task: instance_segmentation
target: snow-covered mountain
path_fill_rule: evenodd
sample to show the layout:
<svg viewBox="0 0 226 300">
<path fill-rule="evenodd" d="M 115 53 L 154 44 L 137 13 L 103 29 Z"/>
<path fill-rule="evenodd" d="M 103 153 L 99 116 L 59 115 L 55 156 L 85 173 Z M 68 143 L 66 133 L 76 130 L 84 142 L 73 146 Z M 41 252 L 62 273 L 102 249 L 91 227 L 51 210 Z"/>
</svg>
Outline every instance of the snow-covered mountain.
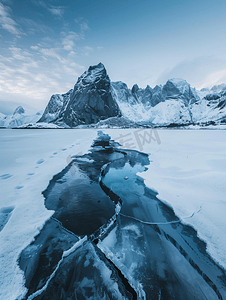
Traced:
<svg viewBox="0 0 226 300">
<path fill-rule="evenodd" d="M 152 89 L 149 85 L 144 89 L 139 88 L 137 84 L 133 86 L 131 90 L 123 82 L 116 82 L 111 84 L 112 88 L 112 92 L 122 112 L 123 116 L 136 122 L 142 124 L 148 124 L 158 126 L 179 125 L 196 124 L 225 123 L 226 117 L 226 85 L 224 84 L 208 89 L 198 91 L 190 86 L 184 79 L 169 79 L 164 86 L 157 86 Z"/>
<path fill-rule="evenodd" d="M 50 100 L 42 116 L 39 121 L 40 122 L 45 122 L 47 123 L 52 122 L 58 119 L 60 113 L 67 105 L 70 99 L 70 97 L 73 91 L 73 88 L 66 93 L 61 95 L 59 94 L 52 95 Z"/>
<path fill-rule="evenodd" d="M 77 82 L 74 87 L 74 89 L 63 95 L 53 95 L 50 100 L 44 113 L 39 122 L 47 121 L 47 122 L 51 121 L 59 125 L 74 127 L 81 124 L 89 124 L 96 123 L 102 120 L 112 117 L 120 116 L 121 112 L 116 101 L 113 97 L 111 91 L 111 84 L 105 68 L 103 64 L 99 63 L 98 65 L 91 67 L 79 77 Z"/>
<path fill-rule="evenodd" d="M 39 112 L 34 115 L 30 115 L 26 114 L 24 109 L 22 106 L 18 106 L 12 115 L 6 115 L 0 114 L 0 127 L 11 128 L 18 127 L 24 124 L 31 123 L 36 123 L 40 118 L 41 113 Z"/>
<path fill-rule="evenodd" d="M 0 113 L 0 125 L 2 121 L 6 116 L 5 114 Z"/>
<path fill-rule="evenodd" d="M 158 85 L 152 88 L 148 85 L 145 89 L 140 88 L 136 83 L 130 90 L 125 83 L 120 81 L 116 82 L 111 82 L 103 64 L 99 64 L 91 67 L 78 78 L 73 90 L 61 95 L 57 94 L 52 96 L 39 122 L 53 123 L 60 126 L 67 127 L 75 127 L 79 125 L 102 124 L 104 120 L 114 117 L 114 125 L 117 119 L 123 117 L 123 119 L 119 119 L 119 126 L 125 125 L 128 126 L 128 121 L 142 125 L 168 126 L 177 125 L 220 123 L 226 123 L 226 85 L 222 84 L 209 89 L 208 88 L 198 91 L 190 86 L 186 80 L 173 78 L 167 81 L 165 85 Z"/>
<path fill-rule="evenodd" d="M 220 90 L 216 87 L 210 91 L 217 91 L 219 90 L 219 92 L 213 92 L 208 94 L 203 98 L 200 99 L 195 103 L 191 105 L 191 111 L 194 123 L 202 123 L 217 122 L 226 123 L 226 86 L 222 86 L 224 87 Z"/>
</svg>

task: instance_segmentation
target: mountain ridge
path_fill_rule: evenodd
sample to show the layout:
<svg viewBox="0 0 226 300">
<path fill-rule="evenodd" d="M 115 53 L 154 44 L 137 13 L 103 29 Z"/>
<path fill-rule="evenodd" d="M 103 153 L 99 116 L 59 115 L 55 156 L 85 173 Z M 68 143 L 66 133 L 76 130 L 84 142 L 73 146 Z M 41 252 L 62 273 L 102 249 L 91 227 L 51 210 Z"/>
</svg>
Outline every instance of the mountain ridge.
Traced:
<svg viewBox="0 0 226 300">
<path fill-rule="evenodd" d="M 120 81 L 115 82 L 111 82 L 103 63 L 99 63 L 98 65 L 92 66 L 79 77 L 75 85 L 73 90 L 70 94 L 70 98 L 64 108 L 57 112 L 54 120 L 50 121 L 57 125 L 69 127 L 75 127 L 79 125 L 84 125 L 97 124 L 101 121 L 114 117 L 122 117 L 135 123 L 142 125 L 167 126 L 171 124 L 184 125 L 214 122 L 225 122 L 226 114 L 226 109 L 224 106 L 226 96 L 223 91 L 226 90 L 226 85 L 223 84 L 199 91 L 192 87 L 186 80 L 178 78 L 169 79 L 164 85 L 157 85 L 152 89 L 148 84 L 146 88 L 141 88 L 135 83 L 131 89 L 126 84 Z M 45 111 L 39 122 L 46 121 Z M 53 94 L 47 107 L 51 104 Z"/>
<path fill-rule="evenodd" d="M 199 91 L 192 87 L 186 80 L 179 78 L 174 78 L 170 79 L 163 85 L 157 85 L 153 88 L 148 85 L 144 88 L 141 88 L 135 83 L 131 89 L 123 81 L 111 82 L 103 63 L 100 63 L 89 67 L 77 80 L 73 88 L 64 94 L 56 94 L 52 95 L 41 117 L 27 118 L 24 110 L 21 106 L 17 108 L 11 117 L 0 115 L 0 126 L 5 127 L 17 127 L 21 125 L 26 128 L 25 122 L 34 122 L 38 125 L 29 124 L 28 128 L 59 128 L 92 127 L 105 126 L 109 127 L 118 125 L 121 128 L 125 128 L 140 126 L 155 126 L 153 127 L 170 126 L 204 125 L 213 124 L 226 124 L 226 84 L 214 85 L 211 89 L 206 88 Z"/>
<path fill-rule="evenodd" d="M 31 122 L 33 123 L 37 122 L 40 118 L 41 113 L 39 112 L 38 112 L 34 115 L 27 114 L 25 110 L 22 106 L 18 106 L 11 115 L 5 115 L 0 113 L 0 127 L 3 128 L 16 128 L 23 125 Z"/>
</svg>

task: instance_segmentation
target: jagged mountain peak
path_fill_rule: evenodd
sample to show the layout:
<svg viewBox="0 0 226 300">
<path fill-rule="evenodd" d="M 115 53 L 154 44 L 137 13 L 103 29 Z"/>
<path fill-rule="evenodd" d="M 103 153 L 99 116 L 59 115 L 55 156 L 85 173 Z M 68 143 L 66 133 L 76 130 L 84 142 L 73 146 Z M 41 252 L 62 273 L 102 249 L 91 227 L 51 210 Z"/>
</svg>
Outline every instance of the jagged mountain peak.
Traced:
<svg viewBox="0 0 226 300">
<path fill-rule="evenodd" d="M 70 96 L 70 99 L 65 109 L 61 110 L 57 122 L 63 122 L 67 125 L 71 127 L 76 126 L 80 124 L 87 124 L 96 123 L 107 118 L 111 117 L 120 116 L 121 114 L 120 110 L 117 103 L 113 98 L 111 92 L 111 83 L 109 77 L 105 68 L 103 64 L 99 62 L 99 64 L 92 66 L 79 77 Z"/>
<path fill-rule="evenodd" d="M 215 85 L 210 89 L 211 92 L 216 93 L 217 93 L 223 90 L 224 89 L 226 89 L 226 84 L 222 83 L 223 84 Z"/>
<path fill-rule="evenodd" d="M 210 92 L 210 90 L 207 86 L 206 88 L 203 88 L 199 91 L 202 92 Z"/>
<path fill-rule="evenodd" d="M 40 115 L 36 114 L 32 115 L 26 114 L 24 109 L 22 106 L 18 106 L 14 112 L 13 114 L 8 115 L 4 115 L 0 113 L 0 127 L 7 128 L 16 128 L 24 124 L 31 123 L 36 123 L 40 117 Z"/>
<path fill-rule="evenodd" d="M 149 86 L 151 85 L 147 85 L 145 89 L 146 90 L 151 90 L 153 89 Z"/>
<path fill-rule="evenodd" d="M 134 84 L 131 91 L 133 92 L 131 93 L 137 93 L 139 89 L 139 88 L 138 84 Z"/>
<path fill-rule="evenodd" d="M 153 89 L 154 92 L 161 91 L 162 89 L 162 85 L 156 85 Z"/>
<path fill-rule="evenodd" d="M 79 77 L 77 82 L 76 85 L 88 85 L 97 82 L 102 78 L 106 78 L 110 83 L 110 80 L 107 74 L 107 72 L 103 64 L 101 63 L 98 64 L 93 66 L 91 66 L 89 67 L 87 71 L 86 71 Z"/>
<path fill-rule="evenodd" d="M 95 71 L 100 70 L 98 71 L 102 70 L 106 71 L 105 66 L 103 65 L 104 64 L 100 62 L 99 64 L 92 66 L 89 67 L 88 71 L 90 71 L 97 70 Z"/>
<path fill-rule="evenodd" d="M 23 107 L 22 106 L 18 106 L 15 110 L 13 114 L 13 115 L 17 114 L 21 114 L 25 113 L 25 111 Z"/>
<path fill-rule="evenodd" d="M 195 89 L 193 87 L 192 89 L 190 85 L 186 80 L 179 78 L 174 78 L 169 80 L 168 80 L 164 86 L 163 85 L 162 91 L 163 95 L 166 100 L 169 99 L 182 99 L 186 106 L 190 103 L 190 104 L 195 102 L 200 99 Z"/>
<path fill-rule="evenodd" d="M 181 78 L 172 78 L 170 79 L 166 82 L 170 82 L 176 86 L 179 86 L 190 85 L 187 81 Z"/>
<path fill-rule="evenodd" d="M 169 93 L 169 97 L 172 93 L 174 93 L 178 94 L 178 92 L 182 94 L 184 94 L 185 91 L 190 89 L 190 85 L 186 80 L 179 78 L 171 78 L 173 79 L 169 79 L 163 87 L 163 91 L 167 92 Z"/>
</svg>

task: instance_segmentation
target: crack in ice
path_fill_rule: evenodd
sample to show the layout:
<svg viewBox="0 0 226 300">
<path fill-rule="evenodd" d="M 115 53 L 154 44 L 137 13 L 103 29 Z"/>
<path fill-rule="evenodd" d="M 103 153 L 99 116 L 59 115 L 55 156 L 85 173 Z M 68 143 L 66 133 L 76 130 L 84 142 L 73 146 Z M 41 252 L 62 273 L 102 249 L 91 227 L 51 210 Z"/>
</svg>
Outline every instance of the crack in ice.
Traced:
<svg viewBox="0 0 226 300">
<path fill-rule="evenodd" d="M 87 241 L 87 236 L 85 236 L 85 237 L 76 242 L 71 248 L 63 252 L 61 260 L 58 263 L 55 269 L 51 275 L 50 276 L 46 283 L 42 288 L 38 290 L 34 293 L 29 296 L 28 299 L 28 300 L 32 300 L 33 299 L 37 296 L 42 294 L 45 291 L 49 284 L 52 279 L 55 275 L 60 266 L 64 259 L 64 258 L 68 256 L 76 250 L 81 246 Z"/>
</svg>

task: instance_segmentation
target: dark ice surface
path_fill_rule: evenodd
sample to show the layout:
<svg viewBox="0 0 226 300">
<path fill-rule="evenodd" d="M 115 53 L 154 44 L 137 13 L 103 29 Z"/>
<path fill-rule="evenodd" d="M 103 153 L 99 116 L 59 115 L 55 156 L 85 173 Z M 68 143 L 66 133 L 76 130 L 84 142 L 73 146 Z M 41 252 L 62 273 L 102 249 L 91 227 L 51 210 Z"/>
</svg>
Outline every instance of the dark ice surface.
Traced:
<svg viewBox="0 0 226 300">
<path fill-rule="evenodd" d="M 46 223 L 40 233 L 31 244 L 22 251 L 19 261 L 20 267 L 24 271 L 28 293 L 24 299 L 60 299 L 64 300 L 87 299 L 116 299 L 179 300 L 226 299 L 226 272 L 216 264 L 206 251 L 206 244 L 197 237 L 197 232 L 191 227 L 183 224 L 175 214 L 172 208 L 159 200 L 156 192 L 147 188 L 137 173 L 145 171 L 145 166 L 150 164 L 147 154 L 130 150 L 119 150 L 116 143 L 110 140 L 109 136 L 100 132 L 89 153 L 81 156 L 74 156 L 72 162 L 61 172 L 53 177 L 44 193 L 46 208 L 55 211 L 54 215 Z"/>
<path fill-rule="evenodd" d="M 19 260 L 20 266 L 24 273 L 26 280 L 26 287 L 29 288 L 27 296 L 33 293 L 44 286 L 48 279 L 55 269 L 62 256 L 63 251 L 67 250 L 73 246 L 79 239 L 75 235 L 64 228 L 61 225 L 56 219 L 51 219 L 47 221 L 39 235 L 36 237 L 35 241 L 25 248 L 22 252 Z"/>
<path fill-rule="evenodd" d="M 3 230 L 4 227 L 8 221 L 11 216 L 12 212 L 13 211 L 15 207 L 13 206 L 10 206 L 6 207 L 2 207 L 0 210 L 0 231 Z"/>
<path fill-rule="evenodd" d="M 218 266 L 206 252 L 206 244 L 197 237 L 197 233 L 192 227 L 182 224 L 176 216 L 171 208 L 159 200 L 156 193 L 146 187 L 143 181 L 136 173 L 143 170 L 143 166 L 139 162 L 140 153 L 131 153 L 127 152 L 127 157 L 111 163 L 105 170 L 105 175 L 103 179 L 104 184 L 108 187 L 122 199 L 122 206 L 115 229 L 99 244 L 100 249 L 118 266 L 122 267 L 125 275 L 132 280 L 131 281 L 138 291 L 142 290 L 145 292 L 147 299 L 226 299 L 226 276 L 225 271 Z"/>
</svg>

